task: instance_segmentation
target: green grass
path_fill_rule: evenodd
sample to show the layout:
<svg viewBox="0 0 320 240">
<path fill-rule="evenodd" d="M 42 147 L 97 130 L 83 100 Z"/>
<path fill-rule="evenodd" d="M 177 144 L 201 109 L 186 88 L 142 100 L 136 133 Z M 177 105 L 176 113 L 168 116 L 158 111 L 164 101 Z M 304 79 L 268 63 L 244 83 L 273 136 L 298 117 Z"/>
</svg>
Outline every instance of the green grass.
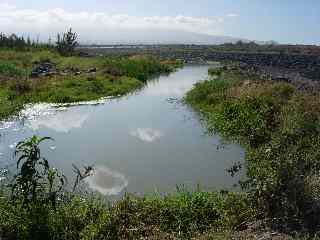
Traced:
<svg viewBox="0 0 320 240">
<path fill-rule="evenodd" d="M 146 80 L 155 75 L 171 72 L 178 66 L 176 62 L 161 62 L 151 57 L 145 56 L 123 57 L 82 57 L 75 56 L 67 57 L 62 57 L 56 51 L 42 50 L 19 51 L 13 50 L 1 50 L 0 53 L 0 119 L 10 116 L 18 111 L 26 103 L 46 102 L 55 103 L 69 103 L 82 101 L 95 100 L 102 97 L 123 95 L 142 87 Z M 60 73 L 65 72 L 64 74 L 60 74 L 49 77 L 33 78 L 26 78 L 26 73 L 30 73 L 33 68 L 41 62 L 49 62 L 53 63 Z M 96 73 L 88 73 L 88 69 L 96 69 Z M 80 75 L 75 75 L 75 72 L 80 72 Z"/>
<path fill-rule="evenodd" d="M 246 155 L 247 179 L 241 184 L 249 192 L 254 206 L 261 212 L 261 217 L 277 219 L 277 224 L 287 228 L 299 229 L 304 228 L 318 231 L 320 222 L 316 218 L 320 212 L 319 203 L 319 193 L 320 182 L 317 177 L 320 169 L 320 96 L 313 96 L 298 91 L 291 85 L 287 83 L 263 81 L 236 71 L 229 71 L 223 71 L 218 79 L 207 80 L 196 84 L 194 88 L 187 94 L 185 100 L 201 113 L 210 131 L 219 133 L 227 137 L 237 140 L 247 148 Z"/>
<path fill-rule="evenodd" d="M 75 197 L 66 202 L 60 202 L 55 210 L 51 205 L 32 204 L 27 208 L 3 198 L 0 201 L 0 236 L 10 239 L 134 239 L 138 239 L 142 237 L 148 237 L 165 235 L 178 236 L 185 238 L 200 235 L 208 231 L 215 232 L 232 231 L 251 215 L 244 195 L 236 194 L 223 194 L 211 192 L 178 192 L 165 196 L 155 195 L 143 197 L 137 197 L 129 195 L 111 205 L 96 198 Z"/>
<path fill-rule="evenodd" d="M 8 62 L 0 62 L 0 75 L 9 76 L 22 76 L 23 74 L 23 69 L 18 68 L 15 64 Z"/>
</svg>

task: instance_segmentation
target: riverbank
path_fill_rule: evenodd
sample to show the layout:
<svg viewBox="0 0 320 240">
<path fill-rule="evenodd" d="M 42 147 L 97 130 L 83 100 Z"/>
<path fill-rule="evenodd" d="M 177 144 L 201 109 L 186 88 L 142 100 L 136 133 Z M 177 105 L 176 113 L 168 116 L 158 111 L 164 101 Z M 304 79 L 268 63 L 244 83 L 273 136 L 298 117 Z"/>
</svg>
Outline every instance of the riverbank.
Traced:
<svg viewBox="0 0 320 240">
<path fill-rule="evenodd" d="M 0 59 L 0 119 L 6 118 L 19 111 L 25 104 L 42 102 L 53 103 L 70 103 L 82 101 L 96 100 L 108 96 L 117 96 L 126 94 L 143 86 L 146 80 L 154 75 L 173 72 L 179 65 L 177 62 L 171 61 L 161 62 L 151 57 L 145 56 L 119 57 L 83 57 L 79 56 L 67 57 L 60 56 L 56 51 L 42 50 L 20 51 L 2 49 Z"/>
<path fill-rule="evenodd" d="M 208 129 L 212 132 L 218 132 L 243 144 L 246 148 L 246 159 L 247 179 L 240 184 L 249 194 L 252 204 L 258 211 L 257 219 L 273 219 L 268 225 L 280 231 L 288 232 L 297 231 L 316 232 L 320 230 L 320 224 L 317 217 L 320 211 L 319 205 L 319 182 L 318 173 L 320 169 L 319 160 L 320 130 L 320 98 L 305 91 L 300 91 L 292 84 L 280 81 L 264 80 L 245 72 L 238 68 L 227 68 L 223 70 L 211 70 L 211 74 L 216 76 L 210 79 L 196 84 L 194 88 L 187 95 L 185 100 L 197 110 L 205 120 Z M 242 167 L 236 164 L 229 172 L 235 175 Z"/>
<path fill-rule="evenodd" d="M 88 194 L 75 194 L 59 190 L 59 179 L 55 179 L 54 187 L 50 189 L 49 175 L 42 176 L 40 188 L 34 201 L 24 206 L 20 198 L 13 200 L 10 196 L 11 191 L 3 191 L 6 185 L 3 181 L 0 203 L 0 231 L 2 239 L 136 239 L 274 239 L 299 239 L 280 232 L 289 232 L 293 229 L 312 232 L 302 215 L 292 215 L 297 202 L 300 211 L 308 212 L 307 221 L 311 214 L 318 214 L 301 208 L 311 209 L 309 199 L 316 201 L 316 195 L 297 201 L 293 197 L 292 187 L 288 187 L 288 181 L 301 193 L 301 170 L 307 175 L 308 165 L 302 165 L 301 156 L 308 156 L 307 163 L 311 163 L 318 154 L 310 155 L 309 135 L 313 130 L 312 124 L 304 120 L 306 116 L 301 116 L 298 110 L 305 111 L 302 96 L 306 98 L 307 104 L 310 104 L 308 98 L 313 96 L 304 95 L 286 83 L 267 82 L 244 75 L 235 70 L 225 71 L 212 69 L 210 73 L 219 77 L 197 84 L 188 95 L 190 101 L 201 110 L 208 124 L 209 129 L 213 131 L 218 129 L 228 137 L 235 137 L 247 147 L 247 163 L 251 174 L 248 182 L 242 184 L 248 186 L 247 191 L 242 193 L 205 191 L 190 191 L 181 185 L 174 193 L 161 194 L 157 193 L 138 196 L 127 194 L 124 198 L 112 203 L 106 203 L 104 197 Z M 287 131 L 281 130 L 288 137 L 280 140 L 276 134 L 272 136 L 273 141 L 262 143 L 264 133 L 263 126 L 270 126 L 269 135 L 281 128 L 273 118 L 273 110 L 275 116 L 288 117 L 287 122 L 280 124 L 286 127 Z M 211 115 L 221 113 L 219 125 L 211 125 Z M 228 171 L 234 175 L 242 166 L 236 165 Z M 309 186 L 316 189 L 318 179 L 314 178 Z M 289 153 L 296 157 L 289 161 L 282 153 Z M 66 149 L 74 154 L 70 139 Z M 273 218 L 270 211 L 272 205 L 278 215 Z M 278 111 L 283 105 L 287 110 L 282 115 Z M 236 131 L 233 135 L 228 134 L 229 129 Z M 209 172 L 213 175 L 216 168 L 212 167 Z M 293 182 L 292 176 L 299 176 L 298 180 Z M 228 131 L 223 132 L 224 122 Z M 84 143 L 91 141 L 89 135 Z M 179 81 L 185 78 L 178 74 Z M 103 157 L 106 152 L 110 154 L 105 146 Z M 156 156 L 154 147 L 152 157 Z M 304 135 L 304 141 L 298 138 Z M 45 149 L 41 148 L 41 153 L 45 153 Z M 287 149 L 288 144 L 293 149 Z M 299 166 L 298 171 L 294 166 Z M 78 150 L 79 141 L 76 145 Z M 53 202 L 51 197 L 55 197 Z"/>
<path fill-rule="evenodd" d="M 34 137 L 18 143 L 17 148 L 18 173 L 12 179 L 5 170 L 1 170 L 0 227 L 0 235 L 2 239 L 120 239 L 198 239 L 262 239 L 301 239 L 265 228 L 266 221 L 257 221 L 257 210 L 247 193 L 236 193 L 224 191 L 218 192 L 197 190 L 189 191 L 185 186 L 178 186 L 176 192 L 164 194 L 155 193 L 142 196 L 127 194 L 121 199 L 109 203 L 104 196 L 88 193 L 79 187 L 85 178 L 91 175 L 94 168 L 86 166 L 80 169 L 74 166 L 75 172 L 78 177 L 74 186 L 76 192 L 64 190 L 66 180 L 57 169 L 51 167 L 49 162 L 40 155 L 40 142 L 51 139 Z M 34 155 L 35 151 L 39 155 Z"/>
</svg>

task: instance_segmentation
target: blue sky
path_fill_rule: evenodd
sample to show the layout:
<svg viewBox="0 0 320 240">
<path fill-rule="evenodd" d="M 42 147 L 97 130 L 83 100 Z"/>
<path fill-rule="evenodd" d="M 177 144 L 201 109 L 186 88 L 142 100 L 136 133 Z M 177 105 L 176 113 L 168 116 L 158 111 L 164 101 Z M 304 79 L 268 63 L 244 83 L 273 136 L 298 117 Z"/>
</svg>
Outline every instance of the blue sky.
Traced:
<svg viewBox="0 0 320 240">
<path fill-rule="evenodd" d="M 125 0 L 93 0 L 89 1 L 79 0 L 63 0 L 48 1 L 42 0 L 0 0 L 0 30 L 10 31 L 9 27 L 15 30 L 33 34 L 37 31 L 57 31 L 70 24 L 84 32 L 85 39 L 93 35 L 100 39 L 104 37 L 99 31 L 108 31 L 116 35 L 116 30 L 141 31 L 157 30 L 182 31 L 238 37 L 256 40 L 274 40 L 284 43 L 300 43 L 320 45 L 320 0 L 223 0 L 196 0 L 191 1 L 185 0 L 137 0 L 133 1 Z M 91 17 L 91 22 L 85 20 L 86 16 Z M 100 16 L 98 21 L 95 14 L 105 14 Z M 33 20 L 32 14 L 35 16 Z M 14 17 L 16 15 L 22 17 Z"/>
</svg>

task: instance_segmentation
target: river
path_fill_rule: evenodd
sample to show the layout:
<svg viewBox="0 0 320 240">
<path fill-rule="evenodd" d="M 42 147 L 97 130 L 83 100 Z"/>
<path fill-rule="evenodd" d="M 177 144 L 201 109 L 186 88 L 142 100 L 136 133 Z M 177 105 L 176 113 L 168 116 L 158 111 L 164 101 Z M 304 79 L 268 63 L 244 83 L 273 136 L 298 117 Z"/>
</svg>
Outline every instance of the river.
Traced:
<svg viewBox="0 0 320 240">
<path fill-rule="evenodd" d="M 124 192 L 145 193 L 174 191 L 177 185 L 185 185 L 193 188 L 198 185 L 206 189 L 232 188 L 238 179 L 230 176 L 226 171 L 234 162 L 243 161 L 244 157 L 244 151 L 239 145 L 232 143 L 221 143 L 222 138 L 217 135 L 210 136 L 206 134 L 197 114 L 189 107 L 179 102 L 185 93 L 192 88 L 194 83 L 207 77 L 208 66 L 187 66 L 167 76 L 160 76 L 149 81 L 144 88 L 132 94 L 120 98 L 107 100 L 100 104 L 95 102 L 67 107 L 56 107 L 44 104 L 36 105 L 24 111 L 22 119 L 0 124 L 0 163 L 2 167 L 14 168 L 15 164 L 13 153 L 16 143 L 31 135 L 50 136 L 56 141 L 50 141 L 42 145 L 42 153 L 52 165 L 59 169 L 71 180 L 74 175 L 71 166 L 72 162 L 78 166 L 94 164 L 95 174 L 87 179 L 88 186 L 92 189 L 106 195 L 118 195 Z"/>
</svg>

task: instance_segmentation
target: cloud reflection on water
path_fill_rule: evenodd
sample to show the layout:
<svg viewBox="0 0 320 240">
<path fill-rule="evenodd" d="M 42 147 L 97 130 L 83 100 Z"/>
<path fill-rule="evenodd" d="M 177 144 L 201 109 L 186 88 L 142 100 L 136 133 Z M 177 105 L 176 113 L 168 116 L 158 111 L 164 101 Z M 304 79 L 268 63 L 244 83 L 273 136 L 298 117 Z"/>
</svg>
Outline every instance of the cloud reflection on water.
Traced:
<svg viewBox="0 0 320 240">
<path fill-rule="evenodd" d="M 55 115 L 43 116 L 29 121 L 28 126 L 33 130 L 37 130 L 43 127 L 45 127 L 54 130 L 58 132 L 67 133 L 72 129 L 79 128 L 81 128 L 84 123 L 88 119 L 89 115 L 87 112 L 86 114 L 80 113 L 75 113 L 71 111 L 62 111 L 64 112 L 59 112 Z"/>
<path fill-rule="evenodd" d="M 153 142 L 159 139 L 165 135 L 159 130 L 150 128 L 137 128 L 137 129 L 130 132 L 130 135 L 139 139 L 144 142 Z"/>
<path fill-rule="evenodd" d="M 86 181 L 91 189 L 100 192 L 101 194 L 108 195 L 117 195 L 121 193 L 127 186 L 128 185 L 128 181 L 125 176 L 104 166 L 95 166 L 94 170 L 94 174 L 86 179 Z"/>
</svg>

